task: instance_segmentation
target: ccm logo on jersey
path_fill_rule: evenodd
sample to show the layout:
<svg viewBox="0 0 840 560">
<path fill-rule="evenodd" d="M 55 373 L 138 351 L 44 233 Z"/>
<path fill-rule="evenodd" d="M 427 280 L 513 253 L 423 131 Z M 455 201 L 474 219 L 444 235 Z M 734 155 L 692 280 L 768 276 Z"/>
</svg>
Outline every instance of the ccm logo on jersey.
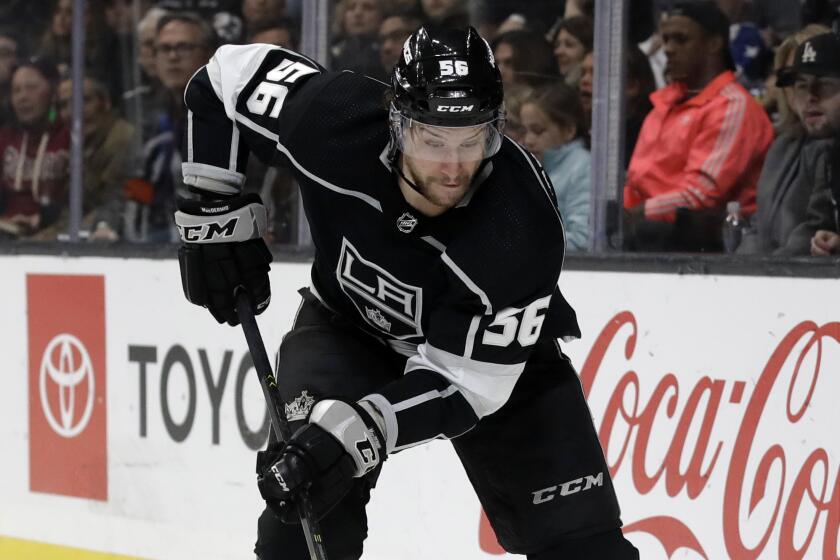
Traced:
<svg viewBox="0 0 840 560">
<path fill-rule="evenodd" d="M 532 492 L 533 500 L 533 504 L 537 505 L 543 503 L 553 500 L 558 494 L 562 497 L 589 490 L 594 487 L 603 487 L 603 471 L 595 475 L 589 475 Z"/>
<path fill-rule="evenodd" d="M 206 241 L 211 239 L 233 237 L 239 218 L 234 217 L 223 224 L 219 222 L 208 222 L 198 225 L 178 225 L 182 238 L 188 242 L 193 242 Z"/>
<path fill-rule="evenodd" d="M 445 105 L 437 105 L 437 112 L 449 112 L 453 113 L 464 112 L 469 112 L 474 109 L 474 105 L 455 106 Z"/>
</svg>

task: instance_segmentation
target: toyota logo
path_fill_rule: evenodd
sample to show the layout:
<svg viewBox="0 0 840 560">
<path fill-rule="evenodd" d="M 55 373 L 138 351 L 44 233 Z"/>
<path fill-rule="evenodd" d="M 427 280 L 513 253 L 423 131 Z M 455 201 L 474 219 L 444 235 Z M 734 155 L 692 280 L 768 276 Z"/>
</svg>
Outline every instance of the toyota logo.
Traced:
<svg viewBox="0 0 840 560">
<path fill-rule="evenodd" d="M 63 333 L 56 336 L 48 343 L 41 360 L 39 384 L 41 403 L 45 416 L 53 430 L 58 434 L 67 438 L 75 437 L 84 430 L 90 419 L 94 404 L 95 382 L 90 356 L 81 341 L 71 334 Z M 76 415 L 76 387 L 84 381 L 87 385 L 87 399 L 81 416 Z M 58 386 L 58 420 L 53 411 L 48 394 L 48 381 Z"/>
</svg>

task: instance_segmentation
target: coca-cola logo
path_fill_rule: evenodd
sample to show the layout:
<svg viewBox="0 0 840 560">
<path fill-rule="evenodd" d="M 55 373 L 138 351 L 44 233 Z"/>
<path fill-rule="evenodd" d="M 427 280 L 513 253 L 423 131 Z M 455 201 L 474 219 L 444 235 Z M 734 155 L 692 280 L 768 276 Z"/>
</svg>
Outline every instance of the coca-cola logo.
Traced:
<svg viewBox="0 0 840 560">
<path fill-rule="evenodd" d="M 806 437 L 814 431 L 826 432 L 826 426 L 814 426 L 808 412 L 819 392 L 820 380 L 839 373 L 822 359 L 827 345 L 840 344 L 840 321 L 819 325 L 808 320 L 795 326 L 782 338 L 758 374 L 744 379 L 681 376 L 668 369 L 680 364 L 658 364 L 659 373 L 632 369 L 639 354 L 639 328 L 634 314 L 626 310 L 614 316 L 598 335 L 579 373 L 586 397 L 598 396 L 606 405 L 597 426 L 612 477 L 630 478 L 634 492 L 619 493 L 620 502 L 644 500 L 650 494 L 652 503 L 664 503 L 653 495 L 704 504 L 705 512 L 713 508 L 714 540 L 694 526 L 698 517 L 685 508 L 641 507 L 654 515 L 624 516 L 624 534 L 644 533 L 658 540 L 669 559 L 679 549 L 689 549 L 702 559 L 718 560 L 722 539 L 728 559 L 777 558 L 787 560 L 806 558 L 837 559 L 840 524 L 840 470 L 837 463 L 837 447 L 825 449 Z M 492 554 L 503 554 L 482 512 L 480 548 Z M 674 425 L 668 441 L 663 441 L 663 422 Z M 708 484 L 711 477 L 725 482 L 716 486 Z M 768 546 L 772 536 L 777 536 L 773 547 Z M 720 438 L 721 433 L 733 434 L 731 438 Z"/>
<path fill-rule="evenodd" d="M 754 445 L 756 432 L 763 422 L 778 424 L 786 422 L 800 430 L 809 430 L 803 418 L 814 396 L 822 371 L 822 347 L 825 342 L 840 343 L 840 323 L 833 322 L 820 326 L 807 320 L 794 327 L 778 344 L 758 377 L 737 431 L 728 465 L 719 460 L 725 443 L 710 438 L 723 399 L 735 404 L 745 398 L 746 381 L 729 382 L 702 376 L 681 403 L 681 383 L 675 374 L 669 373 L 661 377 L 647 402 L 641 402 L 639 395 L 642 382 L 638 373 L 628 369 L 619 379 L 613 390 L 600 424 L 599 435 L 607 457 L 616 457 L 609 465 L 611 474 L 616 475 L 621 468 L 631 468 L 633 486 L 643 496 L 662 483 L 669 497 L 684 491 L 694 500 L 707 491 L 706 482 L 716 469 L 726 469 L 726 480 L 721 507 L 723 540 L 730 558 L 754 559 L 763 553 L 772 533 L 778 531 L 778 558 L 795 559 L 817 554 L 815 533 L 821 518 L 825 519 L 821 558 L 837 558 L 838 528 L 840 524 L 840 477 L 835 464 L 832 468 L 826 448 L 813 449 L 798 470 L 786 458 L 786 452 L 781 442 L 762 449 Z M 583 389 L 588 396 L 596 385 L 604 356 L 612 345 L 624 343 L 624 355 L 628 361 L 633 358 L 638 340 L 638 326 L 632 313 L 624 310 L 609 322 L 595 342 L 580 372 Z M 680 517 L 663 515 L 639 520 L 626 520 L 625 533 L 637 531 L 651 534 L 661 542 L 668 556 L 681 547 L 693 550 L 704 558 L 709 558 L 703 543 Z M 680 418 L 665 458 L 653 473 L 646 467 L 651 433 L 658 413 L 670 418 Z M 772 510 L 757 542 L 745 543 L 742 512 L 745 499 L 747 517 L 766 499 L 772 504 Z M 766 408 L 769 396 L 775 391 L 786 392 L 786 409 L 782 414 Z M 688 429 L 695 417 L 703 417 L 693 450 L 686 447 Z M 789 360 L 795 360 L 793 372 L 786 384 L 780 374 Z M 620 423 L 624 425 L 624 436 L 616 444 L 611 435 Z M 794 399 L 794 392 L 801 382 L 807 384 L 804 398 Z M 770 471 L 775 470 L 778 486 L 767 488 Z M 747 469 L 750 457 L 760 457 L 757 470 Z M 781 491 L 792 477 L 793 482 L 786 496 Z M 632 447 L 632 457 L 626 465 L 627 452 Z M 617 454 L 610 449 L 611 444 L 620 446 Z M 811 369 L 802 368 L 808 357 Z M 832 477 L 835 482 L 834 489 L 828 486 Z M 684 469 L 686 456 L 691 458 Z"/>
</svg>

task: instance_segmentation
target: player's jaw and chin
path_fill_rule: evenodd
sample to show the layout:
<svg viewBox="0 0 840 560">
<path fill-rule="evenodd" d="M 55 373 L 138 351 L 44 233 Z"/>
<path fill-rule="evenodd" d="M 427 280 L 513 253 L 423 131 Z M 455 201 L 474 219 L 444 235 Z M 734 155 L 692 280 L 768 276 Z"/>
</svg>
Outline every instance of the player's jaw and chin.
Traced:
<svg viewBox="0 0 840 560">
<path fill-rule="evenodd" d="M 400 179 L 400 187 L 408 203 L 427 216 L 436 216 L 457 205 L 466 194 L 470 186 L 481 161 L 453 162 L 441 162 L 422 160 L 403 155 L 400 163 L 406 176 L 415 184 L 416 190 Z"/>
</svg>

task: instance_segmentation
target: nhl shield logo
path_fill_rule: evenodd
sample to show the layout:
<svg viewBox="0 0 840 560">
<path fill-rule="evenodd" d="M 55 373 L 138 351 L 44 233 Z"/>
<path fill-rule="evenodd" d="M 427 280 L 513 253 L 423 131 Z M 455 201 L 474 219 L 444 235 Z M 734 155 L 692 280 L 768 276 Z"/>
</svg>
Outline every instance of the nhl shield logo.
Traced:
<svg viewBox="0 0 840 560">
<path fill-rule="evenodd" d="M 398 218 L 397 223 L 397 227 L 399 231 L 406 234 L 411 233 L 416 226 L 418 221 L 411 213 L 405 212 Z"/>
</svg>

